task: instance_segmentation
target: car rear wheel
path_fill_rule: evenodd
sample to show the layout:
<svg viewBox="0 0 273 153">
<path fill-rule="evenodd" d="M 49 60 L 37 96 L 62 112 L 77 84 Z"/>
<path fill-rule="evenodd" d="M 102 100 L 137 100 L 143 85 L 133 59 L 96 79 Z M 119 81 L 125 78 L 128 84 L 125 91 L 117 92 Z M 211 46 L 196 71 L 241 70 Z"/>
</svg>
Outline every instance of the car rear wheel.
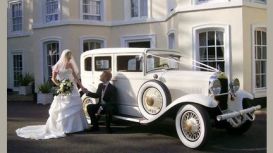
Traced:
<svg viewBox="0 0 273 153">
<path fill-rule="evenodd" d="M 91 124 L 91 121 L 89 115 L 87 111 L 87 106 L 91 104 L 96 104 L 96 101 L 93 101 L 95 100 L 90 97 L 83 95 L 85 96 L 81 97 L 82 98 L 83 106 L 83 110 L 86 118 L 89 124 L 90 122 Z"/>
<path fill-rule="evenodd" d="M 208 113 L 205 109 L 205 108 L 199 105 L 193 104 L 188 104 L 186 105 L 181 107 L 177 114 L 176 119 L 176 130 L 181 141 L 184 145 L 190 148 L 194 148 L 194 149 L 202 147 L 207 141 L 209 137 L 211 129 L 211 126 L 209 117 Z"/>
<path fill-rule="evenodd" d="M 167 87 L 161 82 L 157 80 L 153 80 L 151 81 L 145 82 L 141 87 L 138 94 L 138 104 L 140 111 L 145 118 L 147 119 L 151 119 L 153 118 L 163 110 L 164 110 L 171 101 L 171 98 L 170 93 Z"/>
</svg>

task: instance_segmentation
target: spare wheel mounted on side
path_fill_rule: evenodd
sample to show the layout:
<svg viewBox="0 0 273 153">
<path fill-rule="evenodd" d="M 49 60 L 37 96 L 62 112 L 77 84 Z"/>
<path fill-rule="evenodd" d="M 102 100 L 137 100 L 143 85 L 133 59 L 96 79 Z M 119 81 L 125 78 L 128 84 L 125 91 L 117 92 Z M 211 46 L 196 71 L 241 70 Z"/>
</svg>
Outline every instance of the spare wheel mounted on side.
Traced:
<svg viewBox="0 0 273 153">
<path fill-rule="evenodd" d="M 149 120 L 150 119 L 154 118 L 157 114 L 164 110 L 171 101 L 171 97 L 170 92 L 164 83 L 161 82 L 157 80 L 150 80 L 146 82 L 140 87 L 140 89 L 138 93 L 138 104 L 140 111 L 145 118 Z"/>
</svg>

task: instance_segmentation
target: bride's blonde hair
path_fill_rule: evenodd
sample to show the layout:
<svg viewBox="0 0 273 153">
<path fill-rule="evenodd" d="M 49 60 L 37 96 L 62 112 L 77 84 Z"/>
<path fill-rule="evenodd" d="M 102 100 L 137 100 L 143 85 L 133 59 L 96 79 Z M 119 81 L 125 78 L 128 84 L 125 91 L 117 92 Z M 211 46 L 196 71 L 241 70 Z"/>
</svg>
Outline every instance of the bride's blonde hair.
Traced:
<svg viewBox="0 0 273 153">
<path fill-rule="evenodd" d="M 65 68 L 65 65 L 69 62 L 71 63 L 74 70 L 77 75 L 79 72 L 78 66 L 77 66 L 73 56 L 72 57 L 72 52 L 68 49 L 64 49 L 66 50 L 63 50 L 61 55 L 59 59 L 56 64 L 52 67 L 53 71 L 57 72 L 61 69 Z"/>
</svg>

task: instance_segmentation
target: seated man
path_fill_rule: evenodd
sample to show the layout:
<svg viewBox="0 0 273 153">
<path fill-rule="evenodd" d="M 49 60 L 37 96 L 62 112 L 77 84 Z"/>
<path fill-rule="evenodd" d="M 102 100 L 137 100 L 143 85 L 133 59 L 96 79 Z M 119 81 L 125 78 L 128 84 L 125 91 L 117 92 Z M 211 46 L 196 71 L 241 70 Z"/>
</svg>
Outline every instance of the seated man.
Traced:
<svg viewBox="0 0 273 153">
<path fill-rule="evenodd" d="M 98 86 L 96 93 L 93 93 L 89 91 L 85 91 L 86 95 L 95 98 L 99 98 L 99 100 L 98 104 L 91 104 L 87 106 L 87 111 L 91 119 L 91 122 L 93 126 L 91 129 L 91 131 L 97 131 L 99 130 L 98 119 L 99 121 L 99 116 L 95 115 L 99 112 L 98 111 L 106 114 L 106 129 L 108 133 L 111 133 L 112 131 L 110 127 L 111 121 L 112 120 L 113 104 L 115 103 L 116 99 L 116 89 L 109 81 L 111 80 L 112 76 L 111 72 L 109 71 L 103 71 L 103 72 L 100 76 L 100 81 L 103 81 Z"/>
</svg>

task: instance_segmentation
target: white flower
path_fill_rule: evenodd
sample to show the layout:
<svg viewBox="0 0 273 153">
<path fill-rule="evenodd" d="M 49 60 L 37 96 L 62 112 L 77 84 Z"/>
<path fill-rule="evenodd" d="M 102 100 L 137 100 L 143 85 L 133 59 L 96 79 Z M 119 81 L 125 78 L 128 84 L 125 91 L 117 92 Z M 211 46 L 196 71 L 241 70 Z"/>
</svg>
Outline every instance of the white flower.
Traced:
<svg viewBox="0 0 273 153">
<path fill-rule="evenodd" d="M 74 84 L 73 83 L 72 81 L 68 79 L 63 79 L 65 80 L 62 80 L 59 87 L 57 91 L 57 95 L 61 94 L 62 95 L 67 95 L 71 94 L 71 93 L 73 89 Z"/>
</svg>

